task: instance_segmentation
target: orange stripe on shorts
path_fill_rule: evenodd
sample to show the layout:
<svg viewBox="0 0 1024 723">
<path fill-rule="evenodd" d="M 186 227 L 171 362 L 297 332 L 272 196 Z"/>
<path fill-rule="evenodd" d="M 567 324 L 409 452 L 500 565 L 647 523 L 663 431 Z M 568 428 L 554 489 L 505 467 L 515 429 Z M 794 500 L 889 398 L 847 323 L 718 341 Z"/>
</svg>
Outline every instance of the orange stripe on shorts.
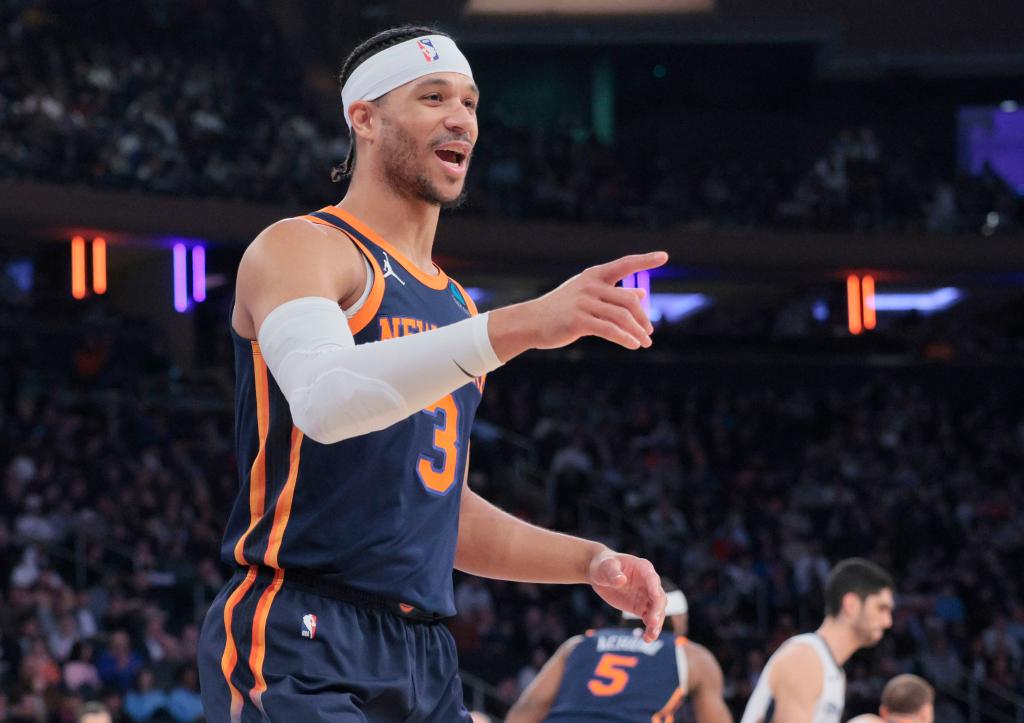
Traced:
<svg viewBox="0 0 1024 723">
<path fill-rule="evenodd" d="M 240 691 L 232 684 L 231 677 L 236 666 L 238 658 L 238 653 L 235 643 L 232 630 L 232 624 L 235 607 L 254 584 L 257 574 L 257 568 L 252 566 L 242 583 L 232 592 L 224 606 L 223 616 L 226 638 L 221 664 L 222 672 L 229 688 L 231 697 L 231 723 L 237 723 L 240 719 L 244 701 Z"/>
</svg>

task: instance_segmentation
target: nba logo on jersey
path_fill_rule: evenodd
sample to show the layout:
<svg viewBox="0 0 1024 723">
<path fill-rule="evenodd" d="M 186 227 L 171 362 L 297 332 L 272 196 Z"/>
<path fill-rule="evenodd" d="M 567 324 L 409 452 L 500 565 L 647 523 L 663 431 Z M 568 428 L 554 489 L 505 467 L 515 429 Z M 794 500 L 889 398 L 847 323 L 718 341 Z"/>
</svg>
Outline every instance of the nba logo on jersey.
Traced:
<svg viewBox="0 0 1024 723">
<path fill-rule="evenodd" d="M 439 60 L 439 54 L 429 38 L 425 38 L 417 40 L 417 45 L 423 54 L 427 63 Z"/>
<path fill-rule="evenodd" d="M 317 624 L 317 615 L 310 613 L 308 613 L 303 616 L 302 621 L 303 626 L 302 637 L 311 639 L 315 639 Z"/>
</svg>

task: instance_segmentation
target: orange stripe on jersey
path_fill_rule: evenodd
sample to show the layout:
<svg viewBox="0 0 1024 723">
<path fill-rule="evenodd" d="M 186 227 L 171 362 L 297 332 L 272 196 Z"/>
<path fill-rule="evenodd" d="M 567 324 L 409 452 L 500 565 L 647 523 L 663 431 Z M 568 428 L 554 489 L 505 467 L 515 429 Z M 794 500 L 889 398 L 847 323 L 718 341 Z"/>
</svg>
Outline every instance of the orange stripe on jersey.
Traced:
<svg viewBox="0 0 1024 723">
<path fill-rule="evenodd" d="M 253 363 L 259 444 L 258 451 L 251 468 L 249 478 L 250 525 L 235 545 L 234 556 L 237 563 L 244 566 L 248 564 L 244 556 L 244 544 L 248 537 L 264 514 L 266 489 L 266 443 L 269 425 L 269 399 L 267 366 L 263 359 L 257 342 L 251 342 Z"/>
<path fill-rule="evenodd" d="M 651 723 L 674 723 L 674 715 L 681 705 L 686 692 L 681 687 L 677 687 L 663 708 L 652 716 Z"/>
<path fill-rule="evenodd" d="M 298 428 L 292 427 L 288 477 L 275 505 L 274 517 L 264 561 L 267 566 L 275 569 L 279 567 L 278 557 L 284 533 L 290 518 L 290 514 L 299 467 L 300 461 L 301 446 L 304 436 Z"/>
<path fill-rule="evenodd" d="M 357 218 L 336 206 L 327 206 L 318 211 L 329 214 L 346 222 L 392 256 L 412 275 L 423 284 L 435 290 L 442 290 L 447 287 L 449 279 L 443 270 L 435 264 L 434 265 L 438 272 L 435 276 L 424 272 L 407 258 L 406 256 Z"/>
<path fill-rule="evenodd" d="M 365 328 L 376 315 L 382 301 L 385 289 L 385 283 L 383 277 L 383 272 L 373 254 L 357 239 L 350 234 L 328 222 L 314 216 L 305 215 L 300 218 L 332 229 L 341 232 L 354 243 L 371 265 L 374 277 L 369 295 L 360 309 L 348 322 L 351 331 L 354 335 Z"/>
<path fill-rule="evenodd" d="M 284 578 L 284 570 L 277 569 L 272 582 L 262 594 L 258 602 L 252 628 L 252 645 L 249 658 L 249 666 L 254 676 L 254 685 L 249 694 L 249 698 L 262 713 L 262 696 L 267 687 L 263 672 L 266 649 L 266 626 L 271 606 L 278 592 L 282 586 Z"/>
<path fill-rule="evenodd" d="M 221 664 L 222 672 L 229 688 L 231 697 L 231 723 L 237 723 L 240 719 L 244 701 L 242 696 L 230 680 L 238 659 L 238 652 L 234 640 L 232 629 L 232 624 L 234 609 L 242 598 L 249 590 L 255 582 L 257 574 L 257 568 L 251 567 L 244 580 L 229 597 L 224 607 L 223 616 L 226 638 Z"/>
<path fill-rule="evenodd" d="M 463 297 L 472 316 L 478 315 L 478 310 L 471 296 L 468 294 L 463 286 L 453 279 L 450 280 L 458 289 L 462 293 Z M 478 378 L 476 383 L 481 394 L 482 394 L 486 380 L 486 374 L 483 374 Z"/>
<path fill-rule="evenodd" d="M 675 643 L 676 647 L 680 647 L 684 646 L 689 642 L 687 637 L 683 635 L 677 635 L 675 638 Z"/>
</svg>

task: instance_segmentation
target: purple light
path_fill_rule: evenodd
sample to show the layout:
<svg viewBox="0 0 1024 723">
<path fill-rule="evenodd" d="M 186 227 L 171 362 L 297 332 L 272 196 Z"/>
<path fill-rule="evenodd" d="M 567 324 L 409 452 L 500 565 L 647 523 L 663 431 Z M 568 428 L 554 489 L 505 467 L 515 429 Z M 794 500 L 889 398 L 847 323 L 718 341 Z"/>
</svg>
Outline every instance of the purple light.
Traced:
<svg viewBox="0 0 1024 723">
<path fill-rule="evenodd" d="M 658 293 L 651 296 L 651 308 L 650 317 L 652 321 L 667 320 L 670 324 L 688 317 L 713 303 L 711 297 L 698 293 Z"/>
<path fill-rule="evenodd" d="M 651 306 L 650 272 L 646 270 L 640 270 L 635 276 L 635 287 L 644 290 L 645 294 L 641 302 L 643 308 L 648 315 L 650 314 Z"/>
<path fill-rule="evenodd" d="M 187 296 L 187 279 L 186 256 L 186 246 L 182 243 L 176 243 L 173 248 L 173 271 L 174 293 L 174 307 L 178 312 L 182 312 L 186 311 L 188 303 Z"/>
<path fill-rule="evenodd" d="M 911 293 L 875 293 L 875 306 L 877 311 L 884 312 L 916 311 L 924 315 L 928 315 L 948 309 L 962 299 L 964 294 L 960 289 L 952 287 L 945 287 L 925 292 Z"/>
<path fill-rule="evenodd" d="M 195 302 L 202 303 L 206 298 L 205 248 L 200 245 L 192 247 L 192 297 Z"/>
</svg>

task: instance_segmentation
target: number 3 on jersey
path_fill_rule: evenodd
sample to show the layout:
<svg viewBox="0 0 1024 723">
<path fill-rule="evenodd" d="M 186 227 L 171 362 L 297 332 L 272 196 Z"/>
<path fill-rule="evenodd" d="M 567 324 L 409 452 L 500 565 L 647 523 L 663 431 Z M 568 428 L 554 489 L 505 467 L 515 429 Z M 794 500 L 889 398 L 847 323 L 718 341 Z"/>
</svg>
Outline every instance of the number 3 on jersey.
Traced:
<svg viewBox="0 0 1024 723">
<path fill-rule="evenodd" d="M 594 671 L 594 676 L 588 683 L 587 687 L 592 694 L 599 697 L 613 696 L 622 692 L 628 683 L 630 678 L 629 670 L 638 664 L 638 658 L 634 656 L 625 656 L 609 653 L 605 653 L 600 659 Z"/>
<path fill-rule="evenodd" d="M 456 477 L 459 442 L 458 438 L 459 422 L 459 410 L 453 396 L 449 394 L 421 411 L 434 417 L 433 447 L 440 457 L 440 469 L 436 457 L 420 454 L 417 465 L 417 473 L 424 487 L 434 495 L 444 495 L 451 489 Z"/>
</svg>

